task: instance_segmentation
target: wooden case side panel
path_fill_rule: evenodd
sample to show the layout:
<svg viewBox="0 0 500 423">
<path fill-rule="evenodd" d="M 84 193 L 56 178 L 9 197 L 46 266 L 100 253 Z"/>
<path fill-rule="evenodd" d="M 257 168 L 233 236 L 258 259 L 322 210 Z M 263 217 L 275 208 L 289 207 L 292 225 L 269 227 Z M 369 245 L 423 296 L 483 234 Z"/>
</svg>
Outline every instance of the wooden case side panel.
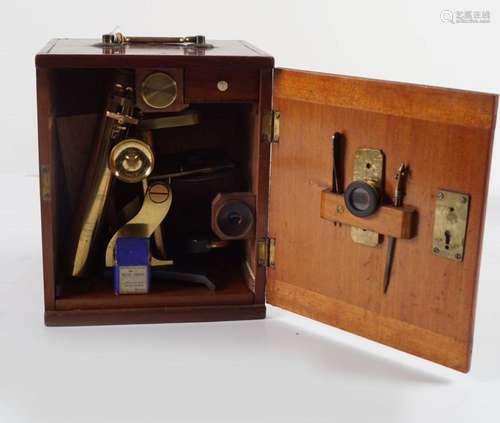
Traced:
<svg viewBox="0 0 500 423">
<path fill-rule="evenodd" d="M 256 224 L 255 239 L 250 240 L 247 246 L 249 252 L 249 256 L 252 260 L 250 264 L 252 271 L 255 275 L 256 282 L 255 297 L 255 303 L 265 303 L 266 272 L 265 267 L 257 265 L 257 240 L 266 237 L 268 232 L 269 187 L 270 157 L 271 152 L 269 144 L 262 142 L 261 136 L 262 132 L 262 117 L 271 110 L 272 104 L 273 68 L 263 68 L 260 72 L 259 95 L 260 99 L 259 106 L 256 116 L 256 120 L 253 125 L 254 133 L 250 156 L 251 160 L 251 177 L 252 191 L 256 193 Z"/>
<path fill-rule="evenodd" d="M 56 215 L 55 198 L 55 174 L 56 170 L 54 165 L 55 147 L 55 129 L 53 113 L 53 104 L 50 86 L 51 82 L 51 70 L 36 68 L 37 90 L 38 140 L 39 164 L 41 221 L 43 265 L 44 293 L 45 310 L 55 310 L 55 289 L 56 267 L 55 259 L 56 255 L 55 230 L 53 223 Z"/>
<path fill-rule="evenodd" d="M 280 112 L 280 143 L 273 146 L 269 222 L 270 237 L 276 238 L 275 267 L 268 270 L 267 293 L 268 302 L 405 351 L 462 371 L 469 370 L 472 341 L 474 309 L 491 149 L 497 98 L 493 95 L 278 69 L 275 73 L 274 108 Z M 387 295 L 383 295 L 383 278 L 387 247 L 386 239 L 376 249 L 353 243 L 349 225 L 338 226 L 320 217 L 321 191 L 331 186 L 332 155 L 330 138 L 336 130 L 344 133 L 346 139 L 345 164 L 345 187 L 352 181 L 354 151 L 362 147 L 382 149 L 386 160 L 385 195 L 392 198 L 395 171 L 401 162 L 408 162 L 412 171 L 404 203 L 417 209 L 418 226 L 415 238 L 397 241 L 390 287 Z M 432 255 L 432 234 L 436 194 L 441 189 L 471 194 L 471 200 L 464 261 L 456 262 Z"/>
</svg>

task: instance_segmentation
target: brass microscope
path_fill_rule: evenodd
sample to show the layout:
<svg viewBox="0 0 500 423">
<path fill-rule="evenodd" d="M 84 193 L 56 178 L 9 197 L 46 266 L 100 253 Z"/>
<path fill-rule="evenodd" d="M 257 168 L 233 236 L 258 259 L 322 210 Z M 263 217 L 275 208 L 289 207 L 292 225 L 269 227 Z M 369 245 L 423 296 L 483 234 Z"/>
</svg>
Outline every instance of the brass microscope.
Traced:
<svg viewBox="0 0 500 423">
<path fill-rule="evenodd" d="M 102 271 L 112 273 L 115 294 L 137 294 L 150 292 L 152 271 L 163 277 L 204 285 L 213 291 L 216 286 L 205 273 L 177 266 L 168 254 L 166 241 L 169 237 L 163 223 L 171 210 L 176 208 L 176 188 L 181 198 L 190 197 L 184 186 L 209 180 L 214 190 L 209 204 L 184 201 L 183 210 L 175 210 L 177 214 L 190 212 L 186 209 L 211 207 L 209 219 L 202 218 L 205 229 L 196 234 L 179 234 L 176 226 L 172 228 L 172 239 L 176 244 L 176 251 L 182 251 L 186 254 L 195 254 L 229 246 L 232 241 L 251 238 L 255 217 L 253 194 L 237 191 L 243 185 L 233 184 L 234 190 L 227 183 L 228 179 L 233 180 L 238 164 L 224 157 L 220 152 L 181 148 L 177 151 L 173 147 L 168 155 L 158 156 L 154 133 L 162 132 L 161 143 L 168 143 L 168 130 L 194 126 L 200 124 L 201 112 L 183 103 L 182 88 L 182 76 L 176 69 L 146 70 L 116 70 L 111 79 L 106 105 L 85 174 L 83 188 L 72 223 L 72 234 L 68 264 L 72 278 L 84 279 Z M 105 220 L 110 207 L 118 210 L 117 224 L 110 224 Z M 103 42 L 112 46 L 125 41 L 103 38 Z M 109 237 L 109 227 L 113 227 L 112 234 Z M 191 41 L 179 40 L 189 45 Z"/>
</svg>

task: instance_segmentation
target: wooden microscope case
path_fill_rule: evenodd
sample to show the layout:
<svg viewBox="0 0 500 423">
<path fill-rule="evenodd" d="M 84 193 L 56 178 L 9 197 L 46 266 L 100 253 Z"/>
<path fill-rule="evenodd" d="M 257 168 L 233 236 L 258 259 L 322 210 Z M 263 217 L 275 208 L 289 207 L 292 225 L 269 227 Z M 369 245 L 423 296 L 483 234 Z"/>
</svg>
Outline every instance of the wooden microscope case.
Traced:
<svg viewBox="0 0 500 423">
<path fill-rule="evenodd" d="M 181 48 L 136 46 L 113 52 L 105 51 L 96 40 L 53 40 L 36 56 L 42 229 L 46 325 L 73 325 L 205 321 L 264 318 L 266 302 L 464 372 L 469 370 L 472 345 L 475 303 L 497 101 L 496 95 L 275 68 L 273 58 L 243 41 L 211 41 L 214 49 L 188 51 Z M 177 68 L 182 76 L 183 104 L 197 104 L 215 119 L 227 112 L 238 121 L 231 133 L 246 139 L 245 156 L 248 162 L 248 190 L 255 195 L 255 236 L 246 243 L 246 258 L 237 282 L 215 293 L 202 292 L 199 288 L 168 290 L 142 295 L 115 296 L 110 290 L 81 294 L 64 294 L 60 287 L 68 282 L 63 270 L 65 209 L 69 200 L 63 154 L 58 137 L 58 122 L 75 115 L 100 113 L 99 104 L 89 94 L 103 89 L 98 79 L 116 67 L 141 71 Z M 371 218 L 360 221 L 342 210 L 342 197 L 330 193 L 332 169 L 331 137 L 336 131 L 345 135 L 345 185 L 352 181 L 354 152 L 362 148 L 380 149 L 385 157 L 383 193 L 390 200 L 395 184 L 393 176 L 401 162 L 407 162 L 411 169 L 402 210 L 384 206 Z M 443 193 L 463 193 L 468 205 L 463 256 L 453 260 L 436 253 L 434 229 L 438 203 Z M 386 295 L 382 288 L 388 234 L 397 239 L 390 288 Z M 351 225 L 384 234 L 377 247 L 368 247 L 352 241 Z M 218 90 L 218 81 L 226 81 L 228 90 Z"/>
</svg>

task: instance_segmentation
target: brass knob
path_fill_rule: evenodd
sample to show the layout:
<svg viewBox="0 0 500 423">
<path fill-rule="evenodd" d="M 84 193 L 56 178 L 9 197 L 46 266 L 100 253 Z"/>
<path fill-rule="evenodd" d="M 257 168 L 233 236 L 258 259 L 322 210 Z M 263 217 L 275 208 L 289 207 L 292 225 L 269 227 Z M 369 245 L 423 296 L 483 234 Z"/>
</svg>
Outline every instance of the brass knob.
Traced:
<svg viewBox="0 0 500 423">
<path fill-rule="evenodd" d="M 147 76 L 143 81 L 141 88 L 141 95 L 144 102 L 149 106 L 156 109 L 162 109 L 171 105 L 175 100 L 177 96 L 177 83 L 171 76 L 163 72 L 156 72 Z"/>
<path fill-rule="evenodd" d="M 162 183 L 156 183 L 152 185 L 151 186 L 148 192 L 149 197 L 153 203 L 159 204 L 164 202 L 167 201 L 170 195 L 170 190 L 168 186 Z"/>
<path fill-rule="evenodd" d="M 123 182 L 132 183 L 140 182 L 151 174 L 154 166 L 154 155 L 150 146 L 141 140 L 135 139 L 125 139 L 114 146 L 110 153 L 109 160 L 109 167 L 114 176 Z"/>
<path fill-rule="evenodd" d="M 228 90 L 229 86 L 228 82 L 224 80 L 221 80 L 217 82 L 217 88 L 220 92 L 224 92 Z"/>
</svg>

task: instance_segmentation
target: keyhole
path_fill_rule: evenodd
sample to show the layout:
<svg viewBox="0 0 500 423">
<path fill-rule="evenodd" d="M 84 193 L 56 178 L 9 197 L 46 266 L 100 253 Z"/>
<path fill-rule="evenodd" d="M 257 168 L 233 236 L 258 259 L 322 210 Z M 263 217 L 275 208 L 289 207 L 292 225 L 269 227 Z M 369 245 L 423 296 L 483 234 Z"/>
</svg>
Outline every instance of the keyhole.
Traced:
<svg viewBox="0 0 500 423">
<path fill-rule="evenodd" d="M 451 239 L 451 235 L 450 231 L 446 230 L 444 234 L 445 236 L 445 249 L 449 250 L 448 249 L 451 247 L 449 246 Z"/>
</svg>

